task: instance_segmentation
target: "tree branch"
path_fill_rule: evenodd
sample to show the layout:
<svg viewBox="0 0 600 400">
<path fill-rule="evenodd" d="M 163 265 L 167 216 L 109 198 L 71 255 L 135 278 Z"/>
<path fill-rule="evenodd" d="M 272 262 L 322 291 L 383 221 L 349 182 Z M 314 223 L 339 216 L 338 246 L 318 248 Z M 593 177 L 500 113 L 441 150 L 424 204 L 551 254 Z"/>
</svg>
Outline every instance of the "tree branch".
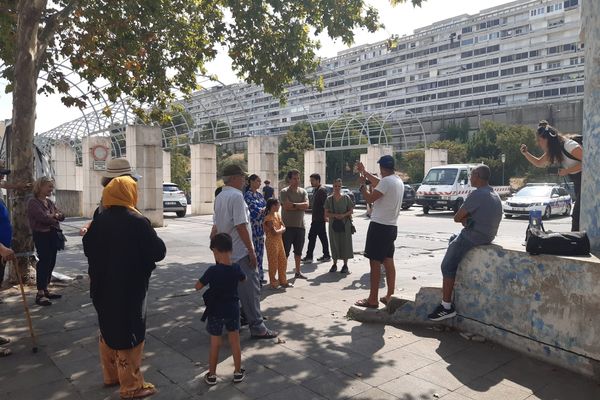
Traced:
<svg viewBox="0 0 600 400">
<path fill-rule="evenodd" d="M 36 59 L 36 67 L 38 74 L 46 58 L 46 51 L 52 38 L 62 23 L 66 21 L 74 10 L 79 4 L 81 0 L 72 0 L 61 10 L 56 12 L 47 18 L 43 29 L 38 36 L 38 45 Z"/>
</svg>

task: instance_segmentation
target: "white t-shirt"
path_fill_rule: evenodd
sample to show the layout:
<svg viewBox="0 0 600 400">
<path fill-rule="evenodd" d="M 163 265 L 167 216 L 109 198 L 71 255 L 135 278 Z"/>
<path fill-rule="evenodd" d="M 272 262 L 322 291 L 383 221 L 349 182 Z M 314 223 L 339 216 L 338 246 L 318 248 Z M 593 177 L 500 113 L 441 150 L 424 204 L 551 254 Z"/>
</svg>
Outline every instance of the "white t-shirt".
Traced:
<svg viewBox="0 0 600 400">
<path fill-rule="evenodd" d="M 250 238 L 252 237 L 248 207 L 240 190 L 229 186 L 224 186 L 222 192 L 216 197 L 215 202 L 213 221 L 217 229 L 217 233 L 228 233 L 232 238 L 233 249 L 232 256 L 232 261 L 237 262 L 248 255 L 248 250 L 239 235 L 236 226 L 245 224 Z"/>
<path fill-rule="evenodd" d="M 561 162 L 563 168 L 567 169 L 580 164 L 580 162 L 572 159 L 567 156 L 563 153 L 563 159 L 562 164 Z M 564 146 L 565 151 L 571 154 L 573 150 L 580 146 L 577 142 L 571 139 L 565 139 Z"/>
<path fill-rule="evenodd" d="M 375 190 L 383 194 L 384 195 L 374 202 L 371 217 L 371 221 L 385 225 L 397 226 L 397 220 L 401 210 L 404 189 L 404 185 L 401 179 L 395 175 L 390 175 L 381 179 L 374 189 Z"/>
</svg>

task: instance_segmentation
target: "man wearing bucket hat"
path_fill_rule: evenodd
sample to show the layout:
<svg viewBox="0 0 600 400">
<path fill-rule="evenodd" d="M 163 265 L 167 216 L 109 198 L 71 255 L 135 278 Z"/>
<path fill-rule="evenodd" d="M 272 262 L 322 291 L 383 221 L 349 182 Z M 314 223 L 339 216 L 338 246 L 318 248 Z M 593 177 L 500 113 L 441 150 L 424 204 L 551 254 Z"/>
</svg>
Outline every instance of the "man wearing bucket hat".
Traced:
<svg viewBox="0 0 600 400">
<path fill-rule="evenodd" d="M 106 165 L 106 170 L 102 173 L 101 185 L 105 187 L 115 178 L 122 176 L 129 176 L 136 182 L 143 177 L 134 172 L 128 160 L 124 158 L 109 159 Z M 90 226 L 91 222 L 80 229 L 80 236 L 84 236 L 87 232 Z M 98 207 L 94 212 L 93 219 L 100 213 L 103 211 L 103 206 L 101 201 Z"/>
<path fill-rule="evenodd" d="M 363 164 L 358 162 L 357 169 L 360 174 L 361 185 L 360 190 L 366 202 L 374 204 L 367 235 L 364 255 L 370 260 L 370 293 L 368 298 L 357 301 L 355 305 L 361 307 L 378 308 L 378 293 L 382 263 L 385 269 L 387 285 L 387 295 L 379 300 L 386 305 L 395 290 L 395 270 L 394 259 L 395 241 L 397 237 L 397 221 L 400 213 L 404 189 L 404 185 L 401 179 L 396 175 L 394 158 L 390 155 L 384 155 L 378 161 L 381 179 L 367 172 Z M 365 184 L 367 179 L 370 181 L 373 189 L 367 189 Z"/>
<path fill-rule="evenodd" d="M 242 191 L 245 184 L 246 172 L 238 165 L 229 165 L 224 168 L 223 175 L 224 186 L 221 192 L 215 199 L 213 222 L 213 228 L 211 234 L 211 238 L 220 233 L 227 233 L 232 237 L 233 249 L 231 261 L 239 265 L 246 276 L 246 280 L 239 283 L 238 290 L 243 312 L 247 320 L 252 338 L 259 339 L 268 339 L 277 337 L 278 333 L 270 330 L 265 326 L 260 307 L 260 285 L 257 267 L 257 260 L 252 240 L 249 211 L 248 207 L 244 199 Z"/>
</svg>

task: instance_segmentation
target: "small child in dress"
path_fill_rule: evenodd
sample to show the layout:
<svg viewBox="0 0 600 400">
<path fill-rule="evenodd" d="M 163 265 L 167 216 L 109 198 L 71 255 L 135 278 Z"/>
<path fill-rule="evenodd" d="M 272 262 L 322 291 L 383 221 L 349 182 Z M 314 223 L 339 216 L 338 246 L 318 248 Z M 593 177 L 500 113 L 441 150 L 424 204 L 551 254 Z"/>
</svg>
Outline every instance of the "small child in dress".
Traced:
<svg viewBox="0 0 600 400">
<path fill-rule="evenodd" d="M 287 259 L 284 248 L 283 240 L 282 236 L 286 229 L 279 214 L 280 204 L 277 199 L 272 198 L 267 201 L 265 211 L 264 228 L 266 236 L 265 245 L 267 254 L 270 283 L 271 289 L 278 289 L 280 285 L 285 288 L 293 287 L 293 285 L 287 281 L 286 275 L 287 267 Z M 276 273 L 278 276 L 276 279 Z"/>
<path fill-rule="evenodd" d="M 203 295 L 206 307 L 205 311 L 202 317 L 202 321 L 207 320 L 207 331 L 211 335 L 209 361 L 209 369 L 204 378 L 208 386 L 217 384 L 216 368 L 218 361 L 219 352 L 222 342 L 223 326 L 227 331 L 235 368 L 233 378 L 233 382 L 237 383 L 243 381 L 245 377 L 245 370 L 241 368 L 240 325 L 240 310 L 238 292 L 238 283 L 245 280 L 246 276 L 238 265 L 231 262 L 232 246 L 232 237 L 224 232 L 216 235 L 211 239 L 210 246 L 215 258 L 216 263 L 207 270 L 195 285 L 196 290 L 200 290 L 206 286 L 210 287 Z"/>
</svg>

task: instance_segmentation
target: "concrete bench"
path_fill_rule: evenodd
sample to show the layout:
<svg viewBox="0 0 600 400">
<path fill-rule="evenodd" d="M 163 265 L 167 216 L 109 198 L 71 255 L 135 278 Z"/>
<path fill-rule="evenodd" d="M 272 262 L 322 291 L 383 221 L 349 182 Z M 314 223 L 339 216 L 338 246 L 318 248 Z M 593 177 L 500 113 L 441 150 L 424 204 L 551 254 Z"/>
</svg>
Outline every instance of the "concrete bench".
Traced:
<svg viewBox="0 0 600 400">
<path fill-rule="evenodd" d="M 444 321 L 448 325 L 460 330 L 480 335 L 490 340 L 550 363 L 599 379 L 600 372 L 600 260 L 595 257 L 561 257 L 544 255 L 532 256 L 525 252 L 524 247 L 517 244 L 478 246 L 468 253 L 461 264 L 457 277 L 454 300 L 458 314 L 457 318 Z M 428 324 L 426 316 L 440 302 L 441 288 L 421 288 L 414 301 L 403 299 L 394 299 L 387 309 L 365 310 L 352 307 L 348 313 L 349 317 L 366 322 L 381 322 L 393 324 L 411 323 Z"/>
</svg>

